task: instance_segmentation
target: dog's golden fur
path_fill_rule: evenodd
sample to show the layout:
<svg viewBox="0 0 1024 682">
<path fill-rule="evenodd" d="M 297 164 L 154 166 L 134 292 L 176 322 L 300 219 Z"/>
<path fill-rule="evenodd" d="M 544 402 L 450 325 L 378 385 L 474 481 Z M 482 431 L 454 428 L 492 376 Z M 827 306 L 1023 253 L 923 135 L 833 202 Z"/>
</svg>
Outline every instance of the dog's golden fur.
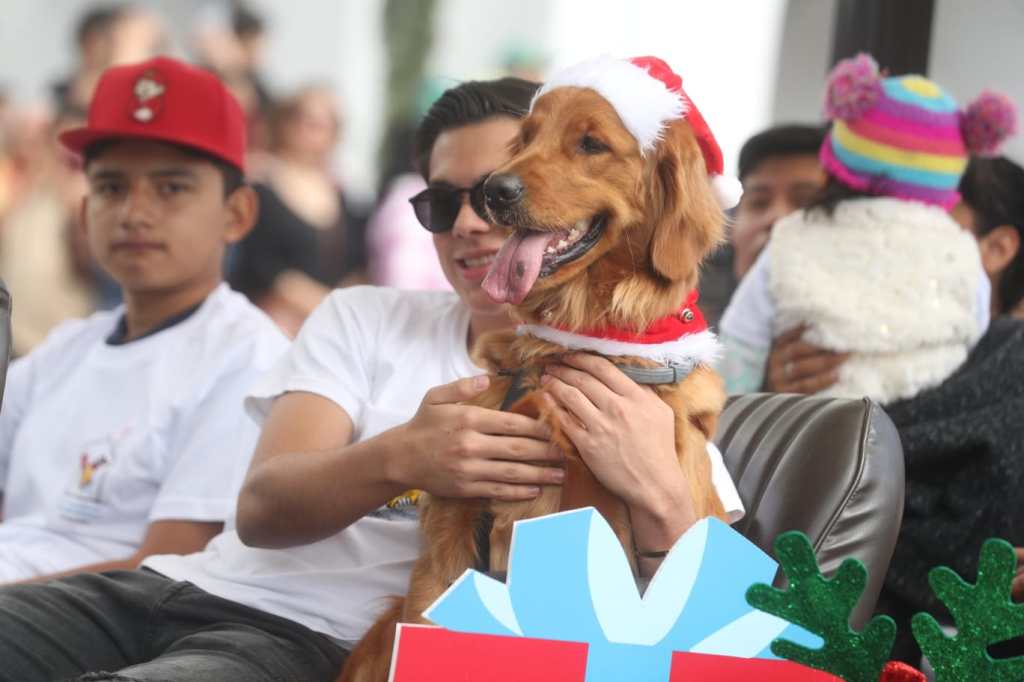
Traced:
<svg viewBox="0 0 1024 682">
<path fill-rule="evenodd" d="M 606 324 L 643 331 L 654 320 L 678 311 L 687 293 L 696 286 L 700 261 L 720 239 L 724 218 L 711 190 L 702 153 L 687 122 L 675 121 L 666 129 L 656 151 L 645 158 L 612 107 L 592 89 L 560 88 L 542 96 L 524 122 L 510 162 L 495 172 L 516 174 L 527 188 L 521 207 L 497 220 L 514 228 L 556 231 L 599 215 L 607 219 L 601 241 L 580 257 L 538 280 L 514 313 L 524 321 L 578 330 Z M 382 682 L 387 680 L 396 622 L 425 622 L 421 614 L 450 584 L 478 561 L 474 533 L 480 513 L 489 510 L 495 517 L 490 539 L 490 569 L 506 570 L 513 521 L 589 505 L 596 507 L 612 525 L 627 551 L 632 546 L 627 509 L 593 477 L 553 416 L 542 408 L 539 379 L 545 364 L 555 361 L 566 349 L 533 337 L 504 332 L 481 337 L 474 350 L 478 362 L 495 370 L 527 368 L 526 394 L 511 410 L 550 421 L 554 440 L 566 454 L 566 479 L 564 485 L 544 487 L 539 497 L 525 502 L 490 502 L 456 499 L 432 499 L 420 509 L 424 551 L 412 570 L 408 595 L 385 612 L 352 653 L 341 678 L 343 682 Z M 720 378 L 707 367 L 699 367 L 681 383 L 654 387 L 676 415 L 676 446 L 680 465 L 689 484 L 697 517 L 724 516 L 724 509 L 714 489 L 706 449 L 725 399 Z M 500 407 L 512 380 L 500 374 L 474 403 L 491 408 Z M 578 147 L 585 134 L 607 147 L 605 153 L 585 153 Z M 652 366 L 651 361 L 626 358 L 631 365 Z"/>
</svg>

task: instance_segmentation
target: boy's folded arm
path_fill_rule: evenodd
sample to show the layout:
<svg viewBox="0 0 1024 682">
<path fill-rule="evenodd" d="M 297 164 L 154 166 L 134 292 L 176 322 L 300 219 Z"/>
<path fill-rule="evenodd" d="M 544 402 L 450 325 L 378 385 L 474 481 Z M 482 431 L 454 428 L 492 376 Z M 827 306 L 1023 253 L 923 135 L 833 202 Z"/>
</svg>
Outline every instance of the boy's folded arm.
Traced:
<svg viewBox="0 0 1024 682">
<path fill-rule="evenodd" d="M 0 503 L 2 503 L 9 464 L 13 455 L 14 443 L 31 397 L 37 362 L 38 351 L 15 360 L 9 365 L 3 395 L 3 403 L 0 412 Z"/>
<path fill-rule="evenodd" d="M 25 583 L 41 583 L 80 573 L 96 573 L 108 571 L 137 569 L 147 557 L 164 554 L 178 554 L 183 555 L 201 551 L 211 539 L 222 531 L 223 522 L 186 521 L 182 520 L 161 520 L 150 523 L 139 549 L 132 555 L 126 558 L 84 565 L 51 574 L 40 576 L 20 582 Z"/>
</svg>

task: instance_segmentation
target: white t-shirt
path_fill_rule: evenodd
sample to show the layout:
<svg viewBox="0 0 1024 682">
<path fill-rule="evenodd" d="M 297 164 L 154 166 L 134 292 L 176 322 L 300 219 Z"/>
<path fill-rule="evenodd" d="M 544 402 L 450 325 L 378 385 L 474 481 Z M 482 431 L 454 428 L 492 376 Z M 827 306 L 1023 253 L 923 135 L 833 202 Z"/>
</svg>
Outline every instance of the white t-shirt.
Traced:
<svg viewBox="0 0 1024 682">
<path fill-rule="evenodd" d="M 367 439 L 410 420 L 430 388 L 484 372 L 471 362 L 466 347 L 470 310 L 452 293 L 358 287 L 334 292 L 306 321 L 293 347 L 246 401 L 256 419 L 264 419 L 274 398 L 287 391 L 307 391 L 323 396 L 340 405 L 354 421 L 354 441 Z M 148 558 L 145 565 L 171 578 L 190 581 L 210 593 L 284 617 L 346 642 L 356 642 L 386 606 L 386 598 L 406 593 L 411 566 L 419 553 L 418 523 L 414 507 L 381 507 L 334 536 L 313 544 L 280 551 L 245 547 L 232 529 L 213 539 L 204 552 L 185 557 L 165 556 Z M 734 519 L 743 513 L 739 498 L 716 450 L 712 459 L 719 494 Z"/>
<path fill-rule="evenodd" d="M 187 319 L 149 336 L 117 346 L 106 343 L 122 314 L 120 309 L 61 324 L 35 351 L 11 364 L 0 422 L 0 488 L 3 492 L 3 521 L 0 525 L 0 582 L 30 578 L 93 563 L 128 558 L 139 548 L 150 522 L 161 520 L 223 521 L 233 513 L 237 493 L 259 431 L 245 415 L 242 402 L 256 381 L 287 348 L 287 340 L 264 314 L 222 283 Z"/>
</svg>

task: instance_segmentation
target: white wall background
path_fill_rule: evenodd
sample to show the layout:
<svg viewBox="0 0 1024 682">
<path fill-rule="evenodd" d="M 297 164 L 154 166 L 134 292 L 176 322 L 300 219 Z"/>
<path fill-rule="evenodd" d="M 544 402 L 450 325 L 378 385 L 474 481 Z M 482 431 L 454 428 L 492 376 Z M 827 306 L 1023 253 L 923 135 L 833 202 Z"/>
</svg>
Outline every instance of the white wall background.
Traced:
<svg viewBox="0 0 1024 682">
<path fill-rule="evenodd" d="M 1006 145 L 1004 152 L 1019 163 L 1024 164 L 1024 0 L 936 0 L 929 59 L 929 77 L 946 88 L 961 105 L 965 106 L 987 87 L 1009 94 L 1017 104 L 1022 120 L 1021 132 Z M 819 122 L 827 67 L 831 54 L 831 36 L 837 0 L 790 0 L 782 42 L 778 79 L 775 84 L 775 100 L 772 117 L 775 122 Z"/>
<path fill-rule="evenodd" d="M 1016 102 L 1020 116 L 1024 118 L 1024 0 L 980 0 L 973 2 L 958 0 L 936 0 L 930 59 L 930 76 L 949 90 L 957 101 L 965 106 L 985 88 L 996 89 L 1008 94 Z M 1018 163 L 1024 164 L 1024 119 L 1019 134 L 1008 142 L 1004 152 Z"/>
<path fill-rule="evenodd" d="M 827 72 L 832 51 L 832 36 L 838 0 L 788 0 L 776 76 L 774 80 L 774 99 L 771 119 L 773 123 L 809 123 L 816 124 L 822 122 L 821 106 Z"/>
<path fill-rule="evenodd" d="M 552 47 L 555 67 L 567 65 L 596 54 L 607 53 L 617 56 L 655 55 L 663 59 L 683 78 L 684 88 L 704 116 L 722 149 L 727 172 L 734 171 L 739 148 L 747 137 L 769 123 L 772 113 L 772 95 L 786 4 L 784 0 L 670 0 L 641 0 L 598 2 L 591 0 L 562 0 L 554 4 L 554 15 L 545 38 Z"/>
</svg>

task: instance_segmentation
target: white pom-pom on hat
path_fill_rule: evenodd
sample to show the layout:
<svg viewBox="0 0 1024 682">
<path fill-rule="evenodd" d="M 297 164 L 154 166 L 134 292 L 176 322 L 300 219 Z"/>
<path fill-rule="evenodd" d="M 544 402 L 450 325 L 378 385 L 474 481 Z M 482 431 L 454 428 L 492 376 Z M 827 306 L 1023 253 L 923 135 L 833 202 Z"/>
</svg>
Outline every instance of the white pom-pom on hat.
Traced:
<svg viewBox="0 0 1024 682">
<path fill-rule="evenodd" d="M 720 207 L 724 209 L 729 209 L 737 206 L 742 196 L 743 190 L 742 185 L 736 177 L 723 175 L 716 175 L 711 178 L 711 186 Z"/>
</svg>

